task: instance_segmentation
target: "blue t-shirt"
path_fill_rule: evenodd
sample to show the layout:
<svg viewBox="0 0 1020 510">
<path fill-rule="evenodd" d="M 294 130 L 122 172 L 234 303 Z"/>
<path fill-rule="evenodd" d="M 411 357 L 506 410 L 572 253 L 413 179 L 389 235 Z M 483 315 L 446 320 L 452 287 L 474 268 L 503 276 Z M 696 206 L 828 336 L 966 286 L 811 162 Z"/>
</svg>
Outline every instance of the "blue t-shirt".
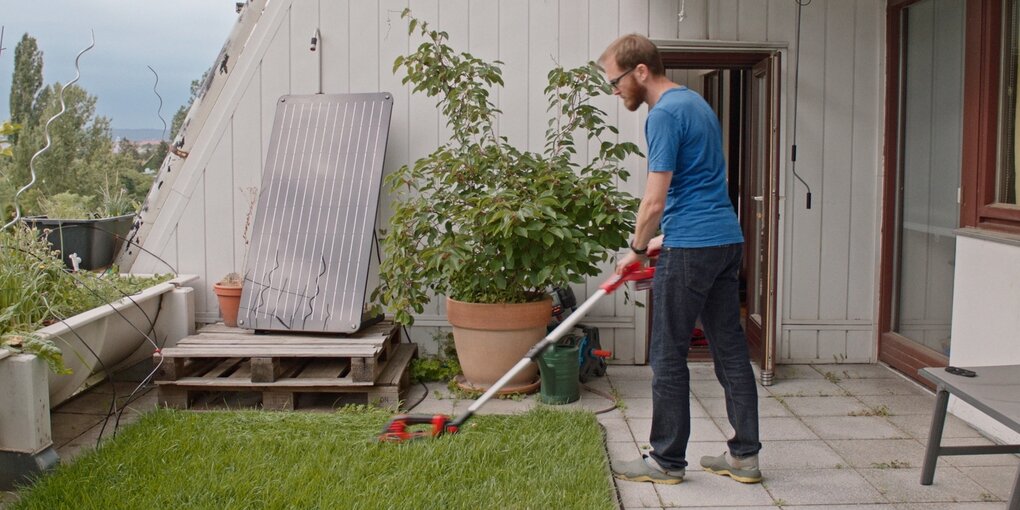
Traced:
<svg viewBox="0 0 1020 510">
<path fill-rule="evenodd" d="M 665 91 L 650 111 L 645 126 L 645 133 L 648 144 L 648 171 L 653 172 L 668 171 L 673 172 L 661 224 L 664 237 L 663 246 L 671 248 L 697 248 L 731 244 L 743 242 L 743 235 L 727 191 L 726 165 L 722 149 L 721 129 L 715 113 L 699 94 L 682 86 Z"/>
</svg>

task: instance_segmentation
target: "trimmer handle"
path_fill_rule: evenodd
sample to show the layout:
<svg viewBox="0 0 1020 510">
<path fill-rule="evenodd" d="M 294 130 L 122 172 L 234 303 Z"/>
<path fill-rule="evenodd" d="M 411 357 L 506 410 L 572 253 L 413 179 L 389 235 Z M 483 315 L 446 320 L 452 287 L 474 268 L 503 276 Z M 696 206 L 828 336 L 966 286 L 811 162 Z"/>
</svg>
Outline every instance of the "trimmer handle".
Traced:
<svg viewBox="0 0 1020 510">
<path fill-rule="evenodd" d="M 625 267 L 622 273 L 611 277 L 599 287 L 607 293 L 611 293 L 628 281 L 635 281 L 640 286 L 650 281 L 654 274 L 656 268 L 649 266 L 647 267 L 639 262 L 635 262 Z M 646 256 L 650 257 L 659 254 L 659 249 L 648 251 Z"/>
<path fill-rule="evenodd" d="M 390 442 L 403 442 L 408 440 L 429 437 L 437 437 L 447 433 L 454 433 L 458 432 L 458 427 L 450 423 L 450 419 L 447 415 L 438 414 L 433 416 L 421 415 L 399 415 L 391 419 L 383 429 L 379 437 L 379 441 Z M 409 430 L 409 427 L 415 425 L 432 425 L 431 429 Z"/>
</svg>

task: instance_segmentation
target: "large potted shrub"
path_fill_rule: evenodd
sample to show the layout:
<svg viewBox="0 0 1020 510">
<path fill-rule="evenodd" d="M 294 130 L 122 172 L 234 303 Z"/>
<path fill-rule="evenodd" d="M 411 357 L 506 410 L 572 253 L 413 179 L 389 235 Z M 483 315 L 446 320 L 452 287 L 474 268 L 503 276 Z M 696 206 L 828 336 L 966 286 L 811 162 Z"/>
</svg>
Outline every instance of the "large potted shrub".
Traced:
<svg viewBox="0 0 1020 510">
<path fill-rule="evenodd" d="M 620 164 L 626 156 L 639 153 L 636 144 L 615 142 L 617 130 L 605 122 L 605 113 L 589 103 L 592 97 L 610 91 L 594 62 L 574 69 L 553 68 L 545 91 L 551 116 L 543 151 L 533 152 L 516 147 L 497 133 L 498 110 L 490 100 L 491 89 L 502 85 L 500 66 L 453 50 L 447 43 L 447 35 L 414 18 L 405 10 L 410 32 L 425 38 L 415 51 L 394 61 L 394 73 L 402 69 L 414 92 L 435 98 L 451 132 L 451 138 L 430 154 L 388 176 L 385 183 L 394 196 L 393 213 L 382 241 L 384 257 L 374 298 L 393 313 L 398 323 L 413 324 L 413 313 L 422 313 L 434 294 L 445 296 L 457 351 L 468 385 L 481 389 L 491 385 L 543 337 L 552 312 L 547 289 L 600 273 L 599 263 L 608 260 L 615 249 L 626 245 L 626 235 L 632 230 L 636 201 L 616 186 L 629 176 Z M 511 389 L 528 385 L 535 377 L 534 369 L 507 385 Z M 578 143 L 589 146 L 590 158 L 579 162 Z"/>
</svg>

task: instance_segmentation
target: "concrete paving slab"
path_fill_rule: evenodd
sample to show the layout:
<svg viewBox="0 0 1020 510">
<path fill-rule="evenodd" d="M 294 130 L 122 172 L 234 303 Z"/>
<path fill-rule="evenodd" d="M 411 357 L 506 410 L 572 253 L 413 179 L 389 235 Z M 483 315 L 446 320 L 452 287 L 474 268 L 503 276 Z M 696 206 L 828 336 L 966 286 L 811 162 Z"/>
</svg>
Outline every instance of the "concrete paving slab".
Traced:
<svg viewBox="0 0 1020 510">
<path fill-rule="evenodd" d="M 932 417 L 930 412 L 926 415 L 893 415 L 886 418 L 892 423 L 910 436 L 924 441 L 928 439 Z M 950 414 L 947 414 L 943 431 L 943 439 L 963 437 L 980 438 L 981 434 L 975 429 L 959 418 Z"/>
<path fill-rule="evenodd" d="M 890 502 L 861 475 L 852 469 L 824 469 L 812 470 L 793 469 L 789 470 L 770 470 L 763 473 L 764 478 L 763 483 L 778 506 L 797 505 L 847 504 L 889 503 Z"/>
<path fill-rule="evenodd" d="M 787 505 L 781 508 L 789 508 L 797 510 L 896 510 L 898 507 L 894 504 L 867 504 L 865 505 L 803 505 L 793 506 Z"/>
<path fill-rule="evenodd" d="M 712 419 L 708 418 L 691 418 L 691 439 L 699 441 L 725 441 L 726 438 Z M 639 441 L 647 443 L 651 428 L 652 419 L 642 418 L 627 419 L 634 437 Z"/>
<path fill-rule="evenodd" d="M 603 426 L 606 432 L 606 438 L 607 442 L 622 442 L 634 444 L 635 439 L 626 420 L 621 418 L 614 418 L 604 419 L 600 418 L 599 421 Z"/>
<path fill-rule="evenodd" d="M 839 386 L 827 380 L 820 381 L 815 379 L 808 380 L 787 380 L 779 381 L 772 385 L 764 388 L 768 394 L 781 397 L 808 397 L 831 396 L 846 396 L 847 391 Z"/>
<path fill-rule="evenodd" d="M 920 503 L 898 504 L 894 506 L 898 510 L 1003 510 L 1004 503 L 994 502 L 965 502 L 963 503 Z"/>
<path fill-rule="evenodd" d="M 805 441 L 771 441 L 763 444 L 763 448 L 759 454 L 759 465 L 762 470 L 767 472 L 773 469 L 832 469 L 843 463 L 844 459 L 831 447 L 823 440 L 809 440 Z"/>
<path fill-rule="evenodd" d="M 931 392 L 916 383 L 904 380 L 890 379 L 844 379 L 837 383 L 839 387 L 857 396 L 872 395 L 921 395 L 930 396 Z"/>
<path fill-rule="evenodd" d="M 668 507 L 664 510 L 764 510 L 769 509 L 774 510 L 779 508 L 773 504 L 768 505 L 750 506 L 743 505 L 739 506 L 692 506 L 672 507 Z"/>
<path fill-rule="evenodd" d="M 844 417 L 862 414 L 869 411 L 858 399 L 852 397 L 836 396 L 828 397 L 781 397 L 783 402 L 795 415 L 803 417 L 816 416 L 831 416 Z"/>
<path fill-rule="evenodd" d="M 650 398 L 651 394 L 651 384 L 650 380 L 638 379 L 626 379 L 620 380 L 612 379 L 612 385 L 616 393 L 623 398 Z"/>
<path fill-rule="evenodd" d="M 631 397 L 624 399 L 625 405 L 624 414 L 629 418 L 652 418 L 652 398 L 645 398 Z M 709 416 L 698 400 L 692 398 L 690 402 L 690 416 L 693 418 L 708 418 Z"/>
<path fill-rule="evenodd" d="M 821 372 L 817 371 L 812 365 L 802 364 L 804 365 L 787 365 L 777 365 L 775 369 L 775 374 L 776 384 L 782 381 L 810 379 L 823 379 L 824 377 Z"/>
<path fill-rule="evenodd" d="M 619 492 L 621 502 L 626 509 L 635 508 L 662 508 L 662 503 L 658 494 L 653 484 L 644 482 L 632 482 L 618 479 L 614 479 L 617 488 Z"/>
<path fill-rule="evenodd" d="M 1009 467 L 979 466 L 973 467 L 967 466 L 956 468 L 962 473 L 980 486 L 983 490 L 980 496 L 981 501 L 990 501 L 994 495 L 994 500 L 1005 502 L 1010 497 L 1017 475 L 1017 467 Z M 941 467 L 936 468 L 934 484 L 938 484 L 948 474 L 943 472 Z"/>
<path fill-rule="evenodd" d="M 922 415 L 930 419 L 933 413 L 935 402 L 934 396 L 930 395 L 914 395 L 910 396 L 900 395 L 882 395 L 874 396 L 865 395 L 857 397 L 863 402 L 871 408 L 878 408 L 882 406 L 888 409 L 890 415 Z"/>
<path fill-rule="evenodd" d="M 771 417 L 792 417 L 794 416 L 780 401 L 773 397 L 768 396 L 758 398 L 758 410 L 760 418 Z M 707 397 L 697 399 L 703 407 L 709 417 L 727 417 L 725 399 L 721 397 Z"/>
<path fill-rule="evenodd" d="M 887 497 L 890 502 L 963 502 L 967 501 L 978 502 L 984 501 L 982 494 L 988 492 L 957 469 L 946 466 L 937 469 L 934 483 L 928 487 L 920 484 L 921 467 L 906 469 L 859 469 L 858 472 Z"/>
<path fill-rule="evenodd" d="M 650 366 L 646 365 L 614 365 L 607 366 L 607 375 L 612 381 L 637 380 L 651 381 L 652 377 L 652 370 Z"/>
<path fill-rule="evenodd" d="M 663 506 L 670 507 L 699 506 L 737 506 L 742 507 L 774 504 L 773 499 L 761 484 L 742 484 L 729 478 L 702 471 L 689 472 L 683 483 L 675 485 L 655 485 Z"/>
<path fill-rule="evenodd" d="M 775 418 L 759 418 L 759 434 L 761 442 L 770 441 L 809 440 L 816 440 L 821 438 L 797 418 L 787 418 L 777 417 Z M 717 424 L 723 432 L 724 436 L 729 437 L 733 436 L 733 431 L 726 418 L 715 418 Z"/>
<path fill-rule="evenodd" d="M 923 464 L 925 446 L 912 437 L 906 439 L 866 439 L 844 440 L 827 440 L 828 444 L 842 457 L 847 465 L 856 468 L 877 468 L 882 466 L 919 467 Z"/>
<path fill-rule="evenodd" d="M 819 364 L 812 367 L 824 376 L 827 374 L 831 374 L 842 380 L 849 379 L 895 379 L 903 377 L 885 365 L 881 364 Z"/>
<path fill-rule="evenodd" d="M 843 417 L 831 416 L 821 416 L 819 417 L 804 417 L 803 422 L 813 431 L 821 437 L 828 439 L 888 439 L 909 438 L 907 434 L 892 424 L 885 417 L 871 416 L 847 416 Z"/>
</svg>

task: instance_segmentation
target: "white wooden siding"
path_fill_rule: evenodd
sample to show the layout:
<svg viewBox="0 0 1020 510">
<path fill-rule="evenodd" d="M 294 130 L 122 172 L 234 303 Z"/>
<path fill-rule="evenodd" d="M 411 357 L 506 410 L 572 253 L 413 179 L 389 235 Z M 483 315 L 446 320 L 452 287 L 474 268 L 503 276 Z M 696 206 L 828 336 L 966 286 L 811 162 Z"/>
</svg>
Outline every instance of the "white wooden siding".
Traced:
<svg viewBox="0 0 1020 510">
<path fill-rule="evenodd" d="M 450 34 L 452 43 L 482 58 L 502 60 L 505 85 L 492 97 L 504 112 L 498 133 L 531 150 L 541 150 L 546 116 L 543 92 L 546 74 L 555 61 L 570 66 L 598 58 L 606 45 L 621 34 L 637 32 L 655 39 L 766 41 L 791 43 L 783 65 L 784 136 L 788 136 L 792 118 L 793 46 L 796 10 L 793 0 L 685 0 L 686 19 L 679 21 L 680 0 L 398 0 L 272 0 L 242 54 L 230 56 L 234 66 L 217 106 L 228 110 L 211 112 L 183 176 L 167 199 L 166 214 L 149 220 L 166 224 L 153 230 L 155 239 L 142 239 L 162 257 L 177 262 L 181 272 L 198 273 L 207 287 L 228 270 L 240 270 L 244 259 L 243 230 L 249 205 L 242 189 L 259 185 L 277 100 L 283 94 L 318 92 L 320 78 L 325 93 L 389 91 L 395 98 L 385 169 L 386 173 L 429 152 L 450 134 L 431 99 L 410 93 L 391 72 L 394 56 L 412 50 L 421 41 L 408 35 L 399 11 L 409 5 L 418 16 Z M 874 287 L 881 117 L 884 3 L 879 0 L 814 0 L 803 10 L 797 171 L 813 186 L 813 209 L 804 209 L 804 187 L 788 175 L 789 163 L 783 165 L 781 320 L 780 361 L 831 361 L 834 356 L 856 361 L 874 360 Z M 602 326 L 604 347 L 614 351 L 618 362 L 644 361 L 645 309 L 632 306 L 621 293 L 597 305 L 589 322 Z M 627 112 L 613 96 L 595 99 L 621 131 L 618 139 L 643 144 L 644 111 Z M 434 351 L 428 337 L 444 324 L 442 299 L 426 309 L 412 337 Z M 625 162 L 633 177 L 620 187 L 638 196 L 644 187 L 645 160 L 634 157 Z M 209 291 L 196 295 L 198 316 L 213 321 L 219 312 Z M 582 300 L 605 276 L 573 288 Z M 159 269 L 152 257 L 138 257 L 134 270 Z M 383 192 L 380 228 L 388 217 L 390 199 Z M 321 57 L 308 49 L 317 27 Z"/>
</svg>

